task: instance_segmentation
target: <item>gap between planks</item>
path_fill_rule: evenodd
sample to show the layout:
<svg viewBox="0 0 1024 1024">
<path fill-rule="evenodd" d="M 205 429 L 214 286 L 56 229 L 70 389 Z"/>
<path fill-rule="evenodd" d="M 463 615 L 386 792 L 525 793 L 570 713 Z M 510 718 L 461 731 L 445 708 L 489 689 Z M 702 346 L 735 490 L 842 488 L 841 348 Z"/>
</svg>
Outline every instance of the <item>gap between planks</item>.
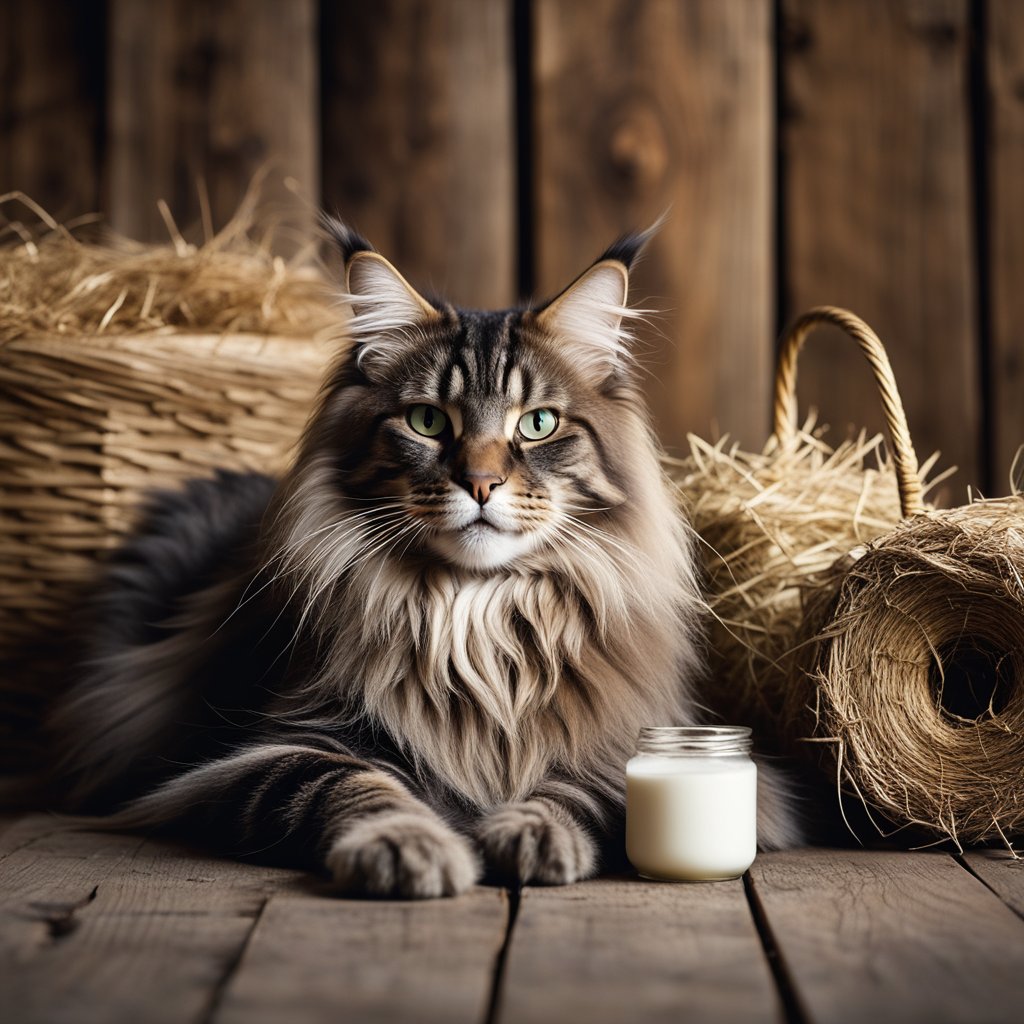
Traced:
<svg viewBox="0 0 1024 1024">
<path fill-rule="evenodd" d="M 738 1020 L 776 1024 L 785 1017 L 740 879 L 712 884 L 660 883 L 629 877 L 600 878 L 561 888 L 525 888 L 509 944 L 493 1024 L 614 1024 L 627 1020 L 653 1024 L 684 1019 L 693 1024 Z"/>
<path fill-rule="evenodd" d="M 855 1024 L 873 1019 L 941 1024 L 970 1020 L 978 1022 L 1012 1019 L 1024 998 L 1024 927 L 1018 915 L 1024 903 L 1024 876 L 990 851 L 967 855 L 974 871 L 968 872 L 948 853 L 807 849 L 760 856 L 751 869 L 750 888 L 763 910 L 782 965 L 805 1020 Z M 977 876 L 985 872 L 985 885 Z"/>
<path fill-rule="evenodd" d="M 479 887 L 452 900 L 403 901 L 314 898 L 316 893 L 272 895 L 211 1018 L 217 1024 L 275 1024 L 283 1019 L 292 1024 L 340 1024 L 351 1022 L 382 1024 L 480 1024 L 488 1019 L 503 961 L 502 951 L 507 938 L 510 902 L 502 889 Z"/>
<path fill-rule="evenodd" d="M 153 1024 L 179 1024 L 203 1019 L 212 996 L 252 928 L 252 921 L 267 892 L 295 885 L 297 873 L 234 863 L 139 836 L 76 830 L 45 815 L 33 815 L 11 825 L 0 841 L 0 980 L 6 1011 L 21 1024 L 67 1019 L 83 1024 L 144 1020 Z"/>
<path fill-rule="evenodd" d="M 215 1019 L 228 987 L 241 965 L 251 942 L 254 933 L 270 899 L 269 895 L 261 900 L 244 939 L 237 952 L 226 964 L 223 974 L 217 981 L 211 993 L 207 1007 L 199 1020 L 199 1024 L 211 1024 Z"/>
<path fill-rule="evenodd" d="M 956 857 L 961 866 L 992 892 L 1020 917 L 1024 920 L 1024 859 L 1004 849 L 987 849 L 966 852 Z"/>
<path fill-rule="evenodd" d="M 749 870 L 743 877 L 743 884 L 751 914 L 761 942 L 763 951 L 772 975 L 787 1024 L 805 1024 L 809 1019 L 806 1010 L 801 1004 L 797 989 L 779 948 L 763 906 L 754 888 Z"/>
<path fill-rule="evenodd" d="M 521 895 L 482 887 L 457 900 L 414 904 L 329 898 L 301 876 L 214 859 L 139 837 L 65 831 L 44 815 L 12 823 L 0 837 L 0 879 L 6 891 L 0 931 L 8 955 L 7 997 L 23 1021 L 48 1020 L 73 1007 L 77 1021 L 120 1021 L 145 1010 L 146 1020 L 229 1024 L 233 1021 L 464 1021 L 479 1024 L 676 1019 L 684 1011 L 688 1020 L 859 1021 L 875 1016 L 932 1022 L 996 1018 L 1024 1000 L 1024 864 L 999 851 L 971 851 L 958 861 L 948 854 L 812 849 L 759 856 L 746 881 L 694 887 L 606 878 L 558 889 L 529 889 Z"/>
</svg>

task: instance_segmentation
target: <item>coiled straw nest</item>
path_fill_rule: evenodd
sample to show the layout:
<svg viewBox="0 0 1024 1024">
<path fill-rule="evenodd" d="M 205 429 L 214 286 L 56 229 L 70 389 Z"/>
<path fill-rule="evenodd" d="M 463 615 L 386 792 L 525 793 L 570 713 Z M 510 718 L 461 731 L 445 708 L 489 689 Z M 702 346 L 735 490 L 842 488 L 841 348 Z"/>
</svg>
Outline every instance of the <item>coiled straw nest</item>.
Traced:
<svg viewBox="0 0 1024 1024">
<path fill-rule="evenodd" d="M 726 717 L 754 725 L 770 750 L 801 754 L 839 788 L 839 811 L 848 797 L 860 802 L 881 833 L 949 838 L 960 845 L 998 839 L 1010 844 L 1024 829 L 1024 497 L 987 500 L 944 511 L 924 507 L 923 495 L 943 477 L 928 478 L 935 460 L 918 467 L 900 398 L 882 345 L 867 325 L 844 310 L 822 307 L 800 317 L 783 338 L 776 381 L 775 433 L 761 454 L 692 439 L 689 458 L 668 463 L 703 546 L 711 610 L 712 683 L 707 702 Z M 809 331 L 822 322 L 839 325 L 859 343 L 876 375 L 892 442 L 892 458 L 884 457 L 880 438 L 861 438 L 830 449 L 808 428 L 796 430 L 796 358 Z"/>
<path fill-rule="evenodd" d="M 889 822 L 918 827 L 965 844 L 997 839 L 1007 842 L 1024 832 L 1024 497 L 979 501 L 957 509 L 922 513 L 873 542 L 838 573 L 839 587 L 807 658 L 810 686 L 816 690 L 817 737 L 836 739 L 834 753 L 844 781 Z"/>
</svg>

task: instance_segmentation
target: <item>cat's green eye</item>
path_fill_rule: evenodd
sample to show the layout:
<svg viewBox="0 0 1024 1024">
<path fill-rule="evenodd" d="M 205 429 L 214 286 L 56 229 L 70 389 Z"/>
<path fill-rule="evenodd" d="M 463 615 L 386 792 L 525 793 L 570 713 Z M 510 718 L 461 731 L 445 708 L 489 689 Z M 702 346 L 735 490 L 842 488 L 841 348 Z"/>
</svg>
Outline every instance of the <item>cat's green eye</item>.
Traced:
<svg viewBox="0 0 1024 1024">
<path fill-rule="evenodd" d="M 558 417 L 551 409 L 537 409 L 528 412 L 520 418 L 518 428 L 521 435 L 526 439 L 532 441 L 541 440 L 550 436 L 558 426 Z"/>
<path fill-rule="evenodd" d="M 436 407 L 426 404 L 417 404 L 410 408 L 407 415 L 407 421 L 412 429 L 419 434 L 428 437 L 436 437 L 444 431 L 448 422 L 446 414 Z"/>
</svg>

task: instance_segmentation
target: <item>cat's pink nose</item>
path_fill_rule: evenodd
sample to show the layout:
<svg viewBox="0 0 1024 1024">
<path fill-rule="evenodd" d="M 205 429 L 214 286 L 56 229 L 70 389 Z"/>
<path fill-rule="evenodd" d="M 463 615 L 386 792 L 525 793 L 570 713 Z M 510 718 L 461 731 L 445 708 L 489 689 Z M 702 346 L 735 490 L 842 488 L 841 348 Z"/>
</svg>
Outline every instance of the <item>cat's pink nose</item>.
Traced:
<svg viewBox="0 0 1024 1024">
<path fill-rule="evenodd" d="M 467 471 L 459 482 L 470 494 L 481 507 L 487 502 L 494 489 L 505 482 L 505 478 L 486 472 L 476 473 Z"/>
</svg>

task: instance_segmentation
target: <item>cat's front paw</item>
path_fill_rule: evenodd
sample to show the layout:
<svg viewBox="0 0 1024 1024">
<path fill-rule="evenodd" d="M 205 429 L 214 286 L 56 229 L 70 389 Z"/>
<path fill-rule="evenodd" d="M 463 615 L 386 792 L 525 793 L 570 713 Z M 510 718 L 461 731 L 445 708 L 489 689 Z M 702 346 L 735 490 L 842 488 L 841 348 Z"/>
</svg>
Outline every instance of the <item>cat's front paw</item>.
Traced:
<svg viewBox="0 0 1024 1024">
<path fill-rule="evenodd" d="M 424 814 L 412 812 L 382 812 L 354 822 L 333 843 L 326 857 L 326 863 L 338 891 L 350 894 L 413 899 L 452 896 L 471 888 L 479 876 L 479 864 L 470 843 L 439 820 Z"/>
<path fill-rule="evenodd" d="M 596 863 L 595 845 L 583 828 L 566 810 L 540 799 L 503 807 L 485 817 L 478 827 L 477 836 L 488 867 L 502 880 L 554 885 L 572 883 L 593 873 Z"/>
</svg>

